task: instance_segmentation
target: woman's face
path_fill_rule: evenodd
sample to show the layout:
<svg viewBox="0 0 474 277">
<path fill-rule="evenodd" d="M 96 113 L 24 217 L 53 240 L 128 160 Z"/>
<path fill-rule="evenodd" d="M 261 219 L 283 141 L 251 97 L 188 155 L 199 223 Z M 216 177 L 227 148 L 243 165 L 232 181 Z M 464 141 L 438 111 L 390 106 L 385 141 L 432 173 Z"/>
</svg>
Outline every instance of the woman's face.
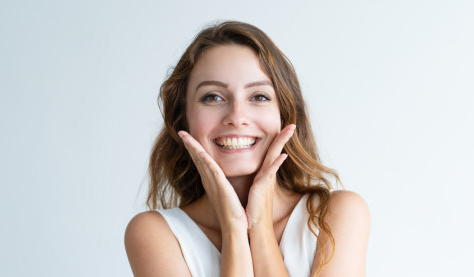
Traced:
<svg viewBox="0 0 474 277">
<path fill-rule="evenodd" d="M 203 51 L 191 73 L 186 94 L 186 116 L 189 128 L 189 132 L 204 148 L 222 169 L 227 177 L 233 177 L 249 175 L 254 173 L 260 168 L 268 148 L 281 129 L 280 114 L 276 95 L 270 79 L 260 68 L 257 54 L 249 47 L 238 45 L 222 45 Z"/>
</svg>

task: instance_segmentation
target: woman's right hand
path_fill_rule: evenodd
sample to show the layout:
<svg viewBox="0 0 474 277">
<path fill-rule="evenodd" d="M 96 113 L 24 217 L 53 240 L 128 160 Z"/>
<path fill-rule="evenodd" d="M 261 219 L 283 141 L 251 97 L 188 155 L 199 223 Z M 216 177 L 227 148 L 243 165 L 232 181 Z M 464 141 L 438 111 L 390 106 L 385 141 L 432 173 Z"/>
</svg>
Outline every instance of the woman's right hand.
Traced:
<svg viewBox="0 0 474 277">
<path fill-rule="evenodd" d="M 199 172 L 203 186 L 207 195 L 212 203 L 216 212 L 222 230 L 236 228 L 247 230 L 248 224 L 246 213 L 234 189 L 219 166 L 205 150 L 198 141 L 195 140 L 190 134 L 185 131 L 179 131 L 178 134 L 182 138 L 183 142 Z"/>
</svg>

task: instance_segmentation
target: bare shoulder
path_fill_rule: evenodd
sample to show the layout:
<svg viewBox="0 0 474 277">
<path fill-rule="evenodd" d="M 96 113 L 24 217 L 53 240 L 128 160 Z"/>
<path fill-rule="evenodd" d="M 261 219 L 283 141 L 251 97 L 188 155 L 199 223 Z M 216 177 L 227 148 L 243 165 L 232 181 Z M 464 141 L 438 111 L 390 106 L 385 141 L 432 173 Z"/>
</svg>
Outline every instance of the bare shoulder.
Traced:
<svg viewBox="0 0 474 277">
<path fill-rule="evenodd" d="M 340 190 L 331 192 L 330 203 L 329 209 L 332 217 L 341 217 L 343 218 L 349 216 L 351 217 L 356 216 L 359 221 L 362 221 L 362 223 L 369 223 L 370 219 L 370 215 L 368 206 L 364 199 L 360 195 L 356 193 L 351 191 Z"/>
<path fill-rule="evenodd" d="M 345 245 L 344 243 L 350 241 L 352 243 L 359 241 L 361 245 L 363 244 L 367 245 L 370 229 L 370 214 L 368 206 L 364 199 L 357 193 L 349 191 L 333 191 L 331 194 L 327 221 L 336 239 L 339 239 L 339 245 Z"/>
<path fill-rule="evenodd" d="M 317 253 L 315 261 L 319 260 L 323 254 L 326 261 L 330 260 L 319 276 L 323 277 L 330 276 L 365 276 L 366 255 L 370 231 L 370 214 L 369 209 L 365 201 L 359 194 L 349 191 L 335 191 L 331 193 L 327 216 L 325 220 L 328 226 L 335 243 L 333 245 L 330 238 L 325 232 L 318 239 Z M 313 266 L 313 272 L 316 267 Z"/>
<path fill-rule="evenodd" d="M 125 246 L 130 264 L 135 277 L 160 276 L 191 276 L 188 268 L 184 260 L 179 244 L 168 225 L 166 221 L 160 213 L 153 211 L 149 211 L 138 214 L 132 218 L 127 227 L 125 233 Z"/>
</svg>

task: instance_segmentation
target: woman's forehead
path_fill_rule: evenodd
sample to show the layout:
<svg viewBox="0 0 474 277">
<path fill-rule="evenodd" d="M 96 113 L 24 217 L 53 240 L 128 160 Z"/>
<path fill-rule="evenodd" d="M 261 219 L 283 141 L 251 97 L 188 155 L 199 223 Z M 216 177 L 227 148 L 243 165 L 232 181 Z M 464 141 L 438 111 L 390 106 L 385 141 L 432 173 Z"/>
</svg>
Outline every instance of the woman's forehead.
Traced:
<svg viewBox="0 0 474 277">
<path fill-rule="evenodd" d="M 230 84 L 244 84 L 244 85 L 255 82 L 267 81 L 271 83 L 270 79 L 265 72 L 261 69 L 259 58 L 255 51 L 248 46 L 236 45 L 223 45 L 211 48 L 202 53 L 191 72 L 188 86 L 189 85 L 195 89 L 201 82 L 210 80 Z"/>
</svg>

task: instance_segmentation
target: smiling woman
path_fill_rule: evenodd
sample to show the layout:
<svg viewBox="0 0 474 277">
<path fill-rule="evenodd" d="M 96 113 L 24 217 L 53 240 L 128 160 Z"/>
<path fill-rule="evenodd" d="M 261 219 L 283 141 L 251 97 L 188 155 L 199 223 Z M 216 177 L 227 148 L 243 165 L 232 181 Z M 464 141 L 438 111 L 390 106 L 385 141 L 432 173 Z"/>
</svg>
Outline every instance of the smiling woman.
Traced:
<svg viewBox="0 0 474 277">
<path fill-rule="evenodd" d="M 334 191 L 329 178 L 339 179 L 335 172 L 321 164 L 299 85 L 294 69 L 286 57 L 260 29 L 246 23 L 227 21 L 201 31 L 185 52 L 171 74 L 161 87 L 160 96 L 165 124 L 155 143 L 150 160 L 151 183 L 147 202 L 151 211 L 139 214 L 132 219 L 126 230 L 125 243 L 130 263 L 135 276 L 365 276 L 365 261 L 370 221 L 367 206 L 359 195 L 346 191 Z"/>
<path fill-rule="evenodd" d="M 269 77 L 260 69 L 258 57 L 251 48 L 239 45 L 225 45 L 214 47 L 203 52 L 201 56 L 191 72 L 186 95 L 186 116 L 190 135 L 197 140 L 206 151 L 218 164 L 227 178 L 248 176 L 256 172 L 260 167 L 266 152 L 270 145 L 281 130 L 281 126 L 278 102 Z M 250 148 L 250 143 L 244 144 L 244 140 L 253 142 Z M 222 147 L 225 143 L 228 147 Z M 240 198 L 246 198 L 243 194 Z"/>
</svg>

